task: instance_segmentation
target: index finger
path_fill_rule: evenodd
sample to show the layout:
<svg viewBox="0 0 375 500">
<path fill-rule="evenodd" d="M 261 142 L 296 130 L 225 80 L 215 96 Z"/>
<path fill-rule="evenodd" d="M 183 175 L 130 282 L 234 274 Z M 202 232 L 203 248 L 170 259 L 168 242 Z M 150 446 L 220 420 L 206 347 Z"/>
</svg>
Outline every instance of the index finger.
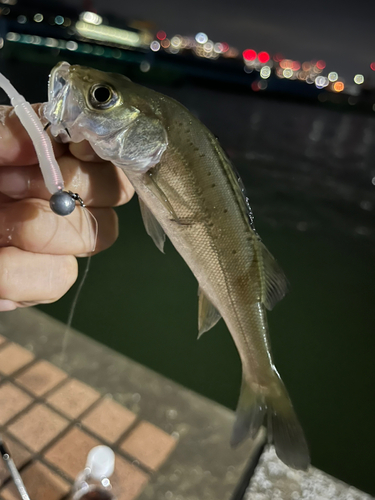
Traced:
<svg viewBox="0 0 375 500">
<path fill-rule="evenodd" d="M 3 165 L 22 166 L 31 165 L 38 163 L 37 156 L 32 142 L 26 130 L 21 123 L 12 106 L 8 106 L 0 105 L 0 167 Z M 58 143 L 52 138 L 52 144 L 56 157 L 61 156 L 67 149 L 67 145 Z M 32 105 L 37 114 L 41 104 Z"/>
<path fill-rule="evenodd" d="M 69 143 L 69 149 L 72 154 L 78 159 L 85 162 L 92 162 L 99 163 L 101 162 L 106 163 L 106 160 L 104 160 L 97 155 L 91 146 L 88 141 L 84 140 L 84 141 L 77 143 L 73 142 Z"/>
</svg>

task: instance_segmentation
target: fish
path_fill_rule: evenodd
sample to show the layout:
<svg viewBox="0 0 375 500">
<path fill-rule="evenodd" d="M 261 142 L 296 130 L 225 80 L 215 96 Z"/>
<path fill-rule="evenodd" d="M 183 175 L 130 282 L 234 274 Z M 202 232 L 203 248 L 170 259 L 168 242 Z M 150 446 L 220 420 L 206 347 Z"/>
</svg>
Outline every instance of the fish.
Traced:
<svg viewBox="0 0 375 500">
<path fill-rule="evenodd" d="M 199 120 L 177 101 L 131 81 L 125 76 L 62 62 L 51 71 L 48 88 L 48 102 L 44 105 L 43 112 L 53 134 L 67 141 L 79 142 L 87 139 L 96 153 L 123 170 L 137 193 L 146 230 L 162 252 L 167 235 L 198 280 L 198 326 L 199 336 L 209 330 L 223 317 L 238 351 L 242 366 L 242 383 L 231 440 L 231 446 L 237 446 L 248 437 L 254 440 L 263 424 L 267 427 L 268 441 L 274 445 L 278 457 L 287 465 L 295 469 L 306 470 L 310 463 L 308 445 L 287 391 L 272 359 L 267 320 L 267 310 L 271 310 L 285 295 L 288 283 L 285 275 L 255 230 L 252 216 L 242 183 L 217 139 Z"/>
</svg>

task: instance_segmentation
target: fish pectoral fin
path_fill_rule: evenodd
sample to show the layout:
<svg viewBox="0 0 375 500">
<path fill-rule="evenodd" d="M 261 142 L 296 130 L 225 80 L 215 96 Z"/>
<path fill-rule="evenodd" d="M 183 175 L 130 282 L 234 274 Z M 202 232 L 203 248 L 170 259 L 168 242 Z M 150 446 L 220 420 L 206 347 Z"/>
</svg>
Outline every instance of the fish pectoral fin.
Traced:
<svg viewBox="0 0 375 500">
<path fill-rule="evenodd" d="M 164 207 L 172 216 L 172 220 L 175 222 L 180 223 L 180 220 L 164 192 L 157 183 L 156 178 L 156 174 L 150 170 L 146 174 L 149 180 L 147 186 L 156 198 L 161 202 Z"/>
<path fill-rule="evenodd" d="M 221 316 L 219 312 L 206 296 L 201 288 L 199 286 L 198 293 L 199 298 L 198 313 L 198 340 L 201 336 L 201 335 L 210 329 L 220 320 Z"/>
<path fill-rule="evenodd" d="M 262 252 L 265 286 L 262 295 L 262 302 L 268 310 L 272 310 L 275 305 L 287 294 L 288 282 L 284 273 L 274 258 L 265 246 L 260 241 L 259 243 Z"/>
<path fill-rule="evenodd" d="M 172 223 L 173 222 L 174 222 L 181 226 L 189 226 L 193 225 L 195 221 L 191 218 L 181 218 L 177 219 L 170 219 Z"/>
<path fill-rule="evenodd" d="M 158 249 L 164 254 L 164 245 L 166 237 L 165 233 L 163 229 L 155 217 L 150 210 L 145 204 L 141 198 L 139 198 L 140 209 L 142 217 L 145 227 L 147 233 L 153 240 Z"/>
</svg>

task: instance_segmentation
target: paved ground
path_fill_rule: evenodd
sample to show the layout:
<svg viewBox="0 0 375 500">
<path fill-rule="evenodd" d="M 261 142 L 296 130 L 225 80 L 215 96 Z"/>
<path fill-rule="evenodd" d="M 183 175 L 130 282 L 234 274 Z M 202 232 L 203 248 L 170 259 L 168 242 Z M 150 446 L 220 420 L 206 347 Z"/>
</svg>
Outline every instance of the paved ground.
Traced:
<svg viewBox="0 0 375 500">
<path fill-rule="evenodd" d="M 230 499 L 253 449 L 249 442 L 235 452 L 229 448 L 229 438 L 233 420 L 232 412 L 172 382 L 76 332 L 70 334 L 64 360 L 61 355 L 64 326 L 39 311 L 30 309 L 3 313 L 0 318 L 0 432 L 21 470 L 32 500 L 60 500 L 67 494 L 77 473 L 84 468 L 87 452 L 94 446 L 100 443 L 109 444 L 116 452 L 117 464 L 114 480 L 120 491 L 119 500 L 174 499 L 179 500 Z M 0 482 L 5 485 L 0 490 L 1 500 L 16 500 L 17 496 L 8 478 L 4 465 L 0 463 Z"/>
<path fill-rule="evenodd" d="M 301 499 L 308 500 L 370 500 L 374 498 L 356 489 L 311 466 L 307 472 L 297 471 L 289 468 L 278 459 L 272 446 L 263 453 L 243 500 L 297 500 Z"/>
<path fill-rule="evenodd" d="M 0 314 L 0 434 L 13 457 L 32 500 L 64 500 L 68 498 L 75 477 L 84 467 L 88 450 L 99 444 L 108 444 L 116 452 L 116 468 L 112 478 L 118 500 L 240 500 L 248 486 L 243 500 L 310 499 L 368 500 L 372 498 L 312 467 L 306 472 L 294 471 L 278 460 L 272 447 L 267 447 L 257 463 L 265 436 L 263 431 L 254 444 L 248 442 L 234 452 L 229 446 L 229 438 L 234 418 L 233 412 L 174 383 L 77 332 L 70 332 L 65 355 L 61 356 L 64 325 L 36 310 L 26 309 Z M 17 493 L 4 465 L 0 461 L 0 500 L 18 500 Z"/>
</svg>

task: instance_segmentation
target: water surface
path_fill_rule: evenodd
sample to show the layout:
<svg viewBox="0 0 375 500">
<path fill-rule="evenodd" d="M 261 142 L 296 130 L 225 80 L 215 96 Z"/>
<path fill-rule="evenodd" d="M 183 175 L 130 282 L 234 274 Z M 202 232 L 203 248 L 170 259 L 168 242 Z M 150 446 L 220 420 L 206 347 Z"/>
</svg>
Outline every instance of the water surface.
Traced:
<svg viewBox="0 0 375 500">
<path fill-rule="evenodd" d="M 346 114 L 314 106 L 277 101 L 186 86 L 178 89 L 162 88 L 157 89 L 178 99 L 199 117 L 219 138 L 244 180 L 255 217 L 255 225 L 264 242 L 282 266 L 291 284 L 289 294 L 269 315 L 270 333 L 276 364 L 287 386 L 309 441 L 314 465 L 337 477 L 366 491 L 375 493 L 372 466 L 375 441 L 374 410 L 375 371 L 374 366 L 375 339 L 373 321 L 375 290 L 374 246 L 375 120 L 371 115 Z M 144 231 L 137 202 L 134 198 L 128 205 L 117 209 L 120 222 L 120 238 L 111 249 L 95 257 L 73 321 L 74 327 L 145 365 L 190 388 L 231 408 L 235 408 L 239 390 L 241 371 L 238 355 L 223 321 L 197 341 L 197 285 L 194 277 L 169 242 L 166 246 L 166 254 L 162 255 Z M 65 322 L 72 299 L 70 294 L 56 304 L 43 306 L 43 310 Z"/>
</svg>

